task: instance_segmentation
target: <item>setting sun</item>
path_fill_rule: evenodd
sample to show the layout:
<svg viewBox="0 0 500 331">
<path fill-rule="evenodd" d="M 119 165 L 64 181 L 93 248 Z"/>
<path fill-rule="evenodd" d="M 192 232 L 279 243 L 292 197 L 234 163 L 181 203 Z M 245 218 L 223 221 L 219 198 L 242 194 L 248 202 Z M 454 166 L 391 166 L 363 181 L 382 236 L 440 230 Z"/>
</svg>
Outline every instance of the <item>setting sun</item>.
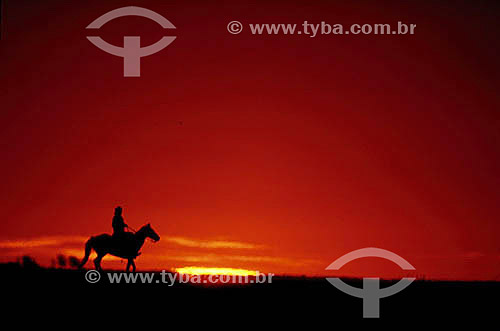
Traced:
<svg viewBox="0 0 500 331">
<path fill-rule="evenodd" d="M 246 270 L 247 269 L 224 268 L 218 268 L 214 267 L 210 268 L 206 267 L 184 267 L 180 268 L 174 268 L 174 271 L 181 274 L 200 275 L 220 275 L 243 276 L 256 276 L 256 271 Z"/>
</svg>

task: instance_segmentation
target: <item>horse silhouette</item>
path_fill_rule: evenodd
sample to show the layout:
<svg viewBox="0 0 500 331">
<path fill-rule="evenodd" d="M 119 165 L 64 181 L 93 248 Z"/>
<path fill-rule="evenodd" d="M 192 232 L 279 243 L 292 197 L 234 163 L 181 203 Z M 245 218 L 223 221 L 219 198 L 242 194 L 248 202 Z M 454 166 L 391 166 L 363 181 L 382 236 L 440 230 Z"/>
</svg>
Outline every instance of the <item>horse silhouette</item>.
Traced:
<svg viewBox="0 0 500 331">
<path fill-rule="evenodd" d="M 142 247 L 147 237 L 150 238 L 155 242 L 159 241 L 160 237 L 152 228 L 149 223 L 141 227 L 137 232 L 133 233 L 127 232 L 122 234 L 119 239 L 108 234 L 102 234 L 97 236 L 93 236 L 85 243 L 85 255 L 79 266 L 80 269 L 85 265 L 89 258 L 92 249 L 97 253 L 97 257 L 94 259 L 94 263 L 96 270 L 102 270 L 101 265 L 101 260 L 105 255 L 110 254 L 128 260 L 126 271 L 129 271 L 131 265 L 134 273 L 136 269 L 134 261 L 135 258 L 140 255 L 139 251 Z"/>
</svg>

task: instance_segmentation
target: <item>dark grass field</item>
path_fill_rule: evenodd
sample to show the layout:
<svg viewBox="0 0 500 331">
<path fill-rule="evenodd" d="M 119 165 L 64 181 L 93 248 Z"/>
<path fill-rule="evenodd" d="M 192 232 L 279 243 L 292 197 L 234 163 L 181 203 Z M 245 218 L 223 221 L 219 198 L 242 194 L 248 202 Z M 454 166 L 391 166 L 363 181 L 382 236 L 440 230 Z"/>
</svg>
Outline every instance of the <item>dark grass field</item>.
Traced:
<svg viewBox="0 0 500 331">
<path fill-rule="evenodd" d="M 2 279 L 2 301 L 9 303 L 3 311 L 4 317 L 23 316 L 59 316 L 77 320 L 97 317 L 123 323 L 129 318 L 133 320 L 149 317 L 152 321 L 170 323 L 179 319 L 187 323 L 207 322 L 219 318 L 225 323 L 238 321 L 258 325 L 272 321 L 276 325 L 312 324 L 328 327 L 342 321 L 362 321 L 362 300 L 340 292 L 323 278 L 289 277 L 275 276 L 271 284 L 222 285 L 182 284 L 158 283 L 162 275 L 155 273 L 155 282 L 148 284 L 110 283 L 105 273 L 98 283 L 90 284 L 85 279 L 86 270 L 50 269 L 35 267 L 23 267 L 14 263 L 0 265 Z M 427 281 L 417 280 L 404 290 L 380 301 L 380 319 L 363 319 L 375 323 L 396 321 L 407 325 L 417 322 L 434 322 L 453 323 L 467 320 L 482 323 L 496 320 L 498 316 L 498 300 L 500 293 L 500 282 Z M 362 281 L 358 279 L 346 279 L 347 283 L 362 288 Z M 395 281 L 382 281 L 382 287 L 390 285 Z"/>
</svg>

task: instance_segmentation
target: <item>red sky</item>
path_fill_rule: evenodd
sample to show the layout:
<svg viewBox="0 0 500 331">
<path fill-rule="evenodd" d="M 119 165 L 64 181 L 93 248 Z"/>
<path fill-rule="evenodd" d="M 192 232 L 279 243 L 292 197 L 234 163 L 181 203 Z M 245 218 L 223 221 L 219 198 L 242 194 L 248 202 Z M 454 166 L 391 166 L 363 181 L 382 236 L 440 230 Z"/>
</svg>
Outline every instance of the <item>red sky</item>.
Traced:
<svg viewBox="0 0 500 331">
<path fill-rule="evenodd" d="M 20 0 L 5 3 L 3 39 L 0 43 L 1 207 L 0 257 L 6 261 L 28 253 L 45 265 L 58 253 L 83 256 L 83 244 L 88 236 L 111 231 L 113 207 L 123 205 L 125 221 L 136 229 L 148 220 L 163 239 L 156 245 L 147 242 L 137 263 L 139 269 L 196 266 L 242 268 L 276 273 L 320 275 L 333 260 L 350 251 L 365 247 L 380 247 L 397 253 L 414 265 L 418 274 L 431 278 L 494 279 L 500 276 L 499 215 L 500 126 L 497 6 L 492 2 L 433 2 L 369 1 L 358 4 L 348 2 L 248 2 L 207 4 L 203 1 L 164 2 L 160 1 L 89 1 L 81 2 Z M 141 78 L 123 78 L 123 60 L 99 50 L 88 41 L 86 26 L 105 12 L 128 5 L 139 5 L 166 16 L 178 29 L 166 32 L 178 38 L 163 51 L 141 60 Z M 396 23 L 400 21 L 417 24 L 416 35 L 387 36 L 361 35 L 285 36 L 251 35 L 248 23 L 301 23 L 306 20 L 312 23 Z M 120 46 L 125 35 L 141 37 L 142 45 L 153 44 L 166 33 L 159 25 L 145 18 L 127 17 L 108 22 L 97 34 L 110 43 Z M 346 264 L 342 273 L 359 276 L 370 274 L 395 277 L 403 273 L 387 261 L 368 259 Z M 228 34 L 226 24 L 235 19 L 246 25 L 241 35 Z M 125 267 L 117 261 L 105 260 L 104 266 Z"/>
</svg>

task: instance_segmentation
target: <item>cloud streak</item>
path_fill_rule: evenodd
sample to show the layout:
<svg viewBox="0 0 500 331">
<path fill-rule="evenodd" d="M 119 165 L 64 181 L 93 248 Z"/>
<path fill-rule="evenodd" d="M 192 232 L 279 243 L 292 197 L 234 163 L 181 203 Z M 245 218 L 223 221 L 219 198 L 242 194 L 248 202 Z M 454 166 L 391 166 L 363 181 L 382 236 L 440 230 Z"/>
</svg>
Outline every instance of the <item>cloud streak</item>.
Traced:
<svg viewBox="0 0 500 331">
<path fill-rule="evenodd" d="M 242 242 L 235 241 L 217 240 L 198 240 L 190 238 L 182 237 L 169 237 L 165 239 L 165 240 L 171 243 L 182 246 L 194 248 L 220 249 L 261 249 L 266 246 Z"/>
<path fill-rule="evenodd" d="M 47 236 L 45 237 L 41 237 L 24 239 L 8 240 L 0 240 L 0 249 L 32 248 L 54 246 L 64 246 L 74 244 L 84 244 L 89 237 L 79 236 Z M 181 246 L 195 248 L 220 249 L 260 249 L 265 248 L 265 246 L 251 243 L 225 240 L 202 240 L 185 237 L 163 237 L 164 241 Z"/>
<path fill-rule="evenodd" d="M 225 255 L 217 254 L 206 254 L 204 255 L 164 255 L 157 257 L 160 259 L 166 261 L 172 261 L 194 263 L 228 263 L 234 262 L 253 263 L 275 265 L 294 267 L 302 267 L 314 265 L 322 265 L 321 261 L 309 259 L 295 259 L 273 256 L 234 255 L 224 254 Z"/>
<path fill-rule="evenodd" d="M 71 244 L 82 244 L 89 238 L 81 236 L 53 236 L 51 237 L 42 237 L 26 239 L 8 240 L 0 240 L 0 249 L 20 249 L 33 248 L 46 247 L 55 246 L 53 247 L 61 246 L 65 246 Z"/>
</svg>

